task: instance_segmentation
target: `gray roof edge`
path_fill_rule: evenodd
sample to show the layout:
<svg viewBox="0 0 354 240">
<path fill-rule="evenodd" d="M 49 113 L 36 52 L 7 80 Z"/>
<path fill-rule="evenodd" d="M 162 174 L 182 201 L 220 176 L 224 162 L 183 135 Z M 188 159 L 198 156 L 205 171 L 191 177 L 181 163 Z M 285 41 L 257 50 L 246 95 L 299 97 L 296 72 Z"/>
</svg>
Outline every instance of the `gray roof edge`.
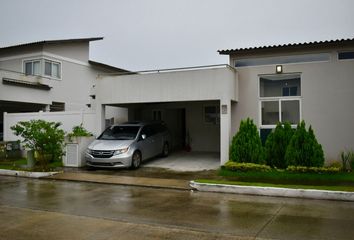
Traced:
<svg viewBox="0 0 354 240">
<path fill-rule="evenodd" d="M 14 48 L 18 47 L 35 45 L 46 44 L 66 43 L 75 42 L 89 42 L 94 41 L 103 40 L 103 37 L 91 37 L 89 38 L 81 38 L 65 39 L 47 40 L 38 41 L 34 42 L 25 43 L 14 45 L 2 47 L 0 47 L 0 50 Z"/>
<path fill-rule="evenodd" d="M 243 48 L 227 49 L 221 50 L 217 50 L 218 53 L 222 55 L 228 55 L 234 53 L 243 52 L 258 51 L 274 49 L 283 49 L 292 48 L 309 47 L 313 46 L 314 47 L 320 45 L 333 45 L 337 44 L 354 42 L 354 38 L 344 38 L 342 39 L 329 40 L 317 41 L 308 42 L 296 43 L 292 43 L 275 45 L 271 45 Z"/>
</svg>

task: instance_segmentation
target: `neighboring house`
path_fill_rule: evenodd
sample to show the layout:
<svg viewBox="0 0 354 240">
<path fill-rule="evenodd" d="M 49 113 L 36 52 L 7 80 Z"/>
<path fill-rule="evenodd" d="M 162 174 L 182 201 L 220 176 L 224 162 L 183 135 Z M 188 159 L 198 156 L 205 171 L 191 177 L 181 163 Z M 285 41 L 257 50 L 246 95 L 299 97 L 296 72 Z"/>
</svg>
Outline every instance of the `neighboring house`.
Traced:
<svg viewBox="0 0 354 240">
<path fill-rule="evenodd" d="M 99 37 L 97 38 L 90 38 L 57 40 L 41 41 L 0 48 L 0 130 L 0 141 L 2 133 L 3 113 L 47 111 L 87 111 L 94 110 L 94 100 L 95 96 L 91 93 L 96 81 L 97 74 L 101 73 L 128 72 L 124 70 L 93 61 L 89 61 L 89 43 L 92 41 L 102 40 L 104 38 Z"/>
<path fill-rule="evenodd" d="M 205 69 L 195 68 L 162 70 L 131 75 L 100 75 L 96 86 L 97 122 L 103 129 L 106 106 L 120 106 L 128 109 L 129 120 L 163 119 L 171 129 L 175 146 L 190 145 L 192 151 L 215 151 L 220 152 L 221 165 L 228 160 L 230 141 L 238 129 L 241 119 L 252 118 L 258 126 L 263 141 L 278 121 L 289 121 L 294 127 L 303 119 L 314 128 L 316 136 L 323 147 L 327 160 L 338 159 L 340 151 L 354 148 L 354 112 L 353 108 L 354 98 L 354 39 L 340 40 L 239 49 L 222 50 L 218 53 L 230 55 L 230 66 L 211 66 Z"/>
</svg>

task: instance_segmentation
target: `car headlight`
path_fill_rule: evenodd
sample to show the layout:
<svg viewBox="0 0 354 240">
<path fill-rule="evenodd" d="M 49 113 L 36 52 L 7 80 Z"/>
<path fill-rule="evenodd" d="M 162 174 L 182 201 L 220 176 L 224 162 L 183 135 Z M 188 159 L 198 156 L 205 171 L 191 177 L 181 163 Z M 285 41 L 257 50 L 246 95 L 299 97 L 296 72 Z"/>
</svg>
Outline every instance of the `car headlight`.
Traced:
<svg viewBox="0 0 354 240">
<path fill-rule="evenodd" d="M 88 148 L 86 151 L 87 154 L 92 154 L 92 150 Z"/>
<path fill-rule="evenodd" d="M 126 148 L 119 149 L 115 151 L 113 155 L 117 155 L 122 154 L 128 152 L 129 148 L 130 147 L 126 147 Z"/>
</svg>

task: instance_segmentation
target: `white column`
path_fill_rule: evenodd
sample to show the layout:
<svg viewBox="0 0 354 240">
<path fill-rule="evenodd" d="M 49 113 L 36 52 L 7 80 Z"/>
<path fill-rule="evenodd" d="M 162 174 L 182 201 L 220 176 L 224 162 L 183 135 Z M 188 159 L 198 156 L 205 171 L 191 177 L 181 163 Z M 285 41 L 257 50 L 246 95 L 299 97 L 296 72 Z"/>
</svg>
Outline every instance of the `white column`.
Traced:
<svg viewBox="0 0 354 240">
<path fill-rule="evenodd" d="M 7 141 L 8 139 L 8 131 L 10 127 L 8 126 L 7 121 L 7 112 L 4 112 L 3 115 L 3 141 Z"/>
<path fill-rule="evenodd" d="M 231 138 L 231 133 L 230 135 L 231 129 L 231 100 L 229 99 L 221 99 L 220 102 L 220 165 L 222 165 L 226 163 L 229 159 L 229 150 Z"/>
<path fill-rule="evenodd" d="M 105 128 L 105 105 L 101 104 L 96 101 L 97 105 L 96 103 L 96 133 L 95 131 L 96 136 L 100 135 Z"/>
</svg>

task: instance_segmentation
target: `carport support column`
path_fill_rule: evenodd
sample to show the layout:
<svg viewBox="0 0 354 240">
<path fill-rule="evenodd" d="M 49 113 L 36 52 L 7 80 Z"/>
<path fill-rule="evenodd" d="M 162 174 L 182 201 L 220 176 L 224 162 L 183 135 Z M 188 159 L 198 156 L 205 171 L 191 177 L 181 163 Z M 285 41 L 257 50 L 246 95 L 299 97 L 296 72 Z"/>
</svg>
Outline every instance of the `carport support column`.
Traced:
<svg viewBox="0 0 354 240">
<path fill-rule="evenodd" d="M 96 136 L 98 136 L 105 128 L 105 105 L 101 104 L 98 103 L 96 106 Z"/>
<path fill-rule="evenodd" d="M 221 99 L 220 102 L 220 165 L 222 165 L 226 163 L 229 159 L 230 135 L 231 127 L 231 101 L 230 99 L 224 100 L 226 99 Z"/>
</svg>

